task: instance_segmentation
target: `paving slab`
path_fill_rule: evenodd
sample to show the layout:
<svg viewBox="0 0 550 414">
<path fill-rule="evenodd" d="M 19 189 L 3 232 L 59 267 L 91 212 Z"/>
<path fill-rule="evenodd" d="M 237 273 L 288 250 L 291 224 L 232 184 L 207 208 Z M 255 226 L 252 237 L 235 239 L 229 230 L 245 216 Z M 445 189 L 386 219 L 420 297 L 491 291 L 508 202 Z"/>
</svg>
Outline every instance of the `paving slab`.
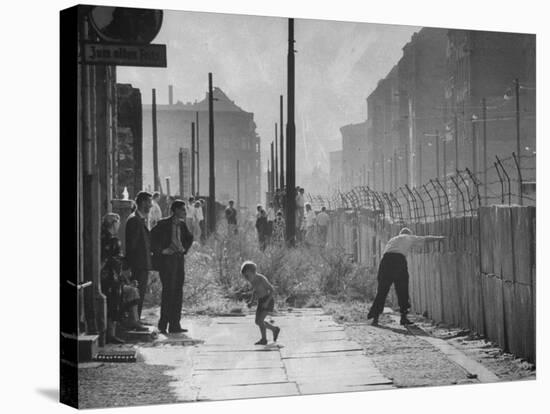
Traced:
<svg viewBox="0 0 550 414">
<path fill-rule="evenodd" d="M 179 368 L 167 373 L 175 377 L 173 388 L 180 400 L 216 400 L 267 397 L 337 392 L 362 391 L 392 387 L 392 382 L 381 374 L 357 343 L 348 339 L 342 326 L 335 324 L 331 316 L 325 314 L 319 309 L 308 309 L 294 312 L 280 312 L 272 318 L 281 331 L 278 342 L 262 346 L 252 345 L 258 340 L 259 332 L 252 313 L 241 317 L 214 317 L 208 326 L 192 327 L 196 335 L 187 336 L 204 342 L 195 344 L 187 357 L 192 357 L 191 370 L 185 376 Z M 269 331 L 267 339 L 272 339 Z"/>
<path fill-rule="evenodd" d="M 287 396 L 300 395 L 296 383 L 285 382 L 284 383 L 268 384 L 260 384 L 244 386 L 227 386 L 223 387 L 213 386 L 207 386 L 199 391 L 198 400 L 218 400 L 241 399 L 248 398 L 271 397 Z"/>
</svg>

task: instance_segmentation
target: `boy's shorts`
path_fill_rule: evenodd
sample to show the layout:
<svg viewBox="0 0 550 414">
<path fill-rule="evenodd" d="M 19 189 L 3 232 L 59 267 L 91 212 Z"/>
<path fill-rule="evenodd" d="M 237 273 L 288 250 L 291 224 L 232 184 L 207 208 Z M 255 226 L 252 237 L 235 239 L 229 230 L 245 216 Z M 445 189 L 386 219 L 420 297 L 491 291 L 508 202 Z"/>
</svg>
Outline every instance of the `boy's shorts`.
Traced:
<svg viewBox="0 0 550 414">
<path fill-rule="evenodd" d="M 258 304 L 256 312 L 256 317 L 260 317 L 258 316 L 263 312 L 272 312 L 274 309 L 274 300 L 273 296 L 269 295 L 266 296 L 258 299 Z"/>
</svg>

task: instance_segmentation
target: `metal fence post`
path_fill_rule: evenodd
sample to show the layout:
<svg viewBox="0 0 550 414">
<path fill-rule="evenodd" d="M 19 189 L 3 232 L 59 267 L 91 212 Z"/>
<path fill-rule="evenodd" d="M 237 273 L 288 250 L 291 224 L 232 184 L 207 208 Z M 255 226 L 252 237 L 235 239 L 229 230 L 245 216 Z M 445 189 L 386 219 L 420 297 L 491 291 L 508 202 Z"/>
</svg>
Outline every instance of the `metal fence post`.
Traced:
<svg viewBox="0 0 550 414">
<path fill-rule="evenodd" d="M 414 187 L 413 190 L 417 195 L 420 200 L 422 207 L 423 215 L 423 219 L 426 224 L 427 221 L 427 216 L 425 204 L 423 198 L 420 193 L 416 187 Z"/>
<path fill-rule="evenodd" d="M 523 206 L 523 186 L 522 184 L 523 182 L 521 170 L 519 160 L 515 153 L 513 151 L 512 156 L 514 160 L 518 174 L 518 184 L 519 204 Z"/>
<path fill-rule="evenodd" d="M 500 159 L 499 160 L 498 156 L 495 156 L 500 167 L 503 173 L 506 178 L 508 185 L 508 204 L 511 204 L 511 185 L 510 178 Z"/>
<path fill-rule="evenodd" d="M 434 200 L 431 194 L 428 189 L 426 184 L 424 184 L 423 187 L 425 191 L 430 199 L 432 206 L 432 217 L 434 220 L 435 222 L 436 213 L 436 209 Z"/>
</svg>

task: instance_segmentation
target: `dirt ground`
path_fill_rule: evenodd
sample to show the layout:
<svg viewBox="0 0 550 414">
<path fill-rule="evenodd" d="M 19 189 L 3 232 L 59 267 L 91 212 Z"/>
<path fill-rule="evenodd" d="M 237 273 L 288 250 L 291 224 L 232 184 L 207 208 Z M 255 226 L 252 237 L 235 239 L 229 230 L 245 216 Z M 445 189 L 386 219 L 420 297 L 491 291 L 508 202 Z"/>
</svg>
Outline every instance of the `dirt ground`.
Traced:
<svg viewBox="0 0 550 414">
<path fill-rule="evenodd" d="M 363 303 L 329 303 L 325 307 L 338 323 L 343 323 L 350 338 L 363 345 L 366 354 L 370 356 L 383 374 L 393 379 L 396 386 L 405 387 L 478 383 L 477 379 L 469 377 L 468 372 L 450 360 L 439 350 L 395 322 L 395 314 L 385 313 L 380 317 L 380 327 L 372 327 L 366 317 L 370 305 Z M 478 362 L 495 374 L 501 381 L 509 381 L 535 379 L 536 373 L 534 365 L 503 352 L 496 346 L 485 340 L 460 329 L 437 324 L 419 315 L 410 315 L 410 319 L 426 333 L 436 338 L 444 339 L 471 359 Z"/>
</svg>

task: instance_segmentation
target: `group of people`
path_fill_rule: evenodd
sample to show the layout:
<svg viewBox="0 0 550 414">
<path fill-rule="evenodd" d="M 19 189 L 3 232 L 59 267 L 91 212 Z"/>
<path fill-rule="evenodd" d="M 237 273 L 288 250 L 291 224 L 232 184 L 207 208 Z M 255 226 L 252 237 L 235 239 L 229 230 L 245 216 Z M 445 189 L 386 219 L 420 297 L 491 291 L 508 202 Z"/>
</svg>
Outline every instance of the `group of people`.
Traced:
<svg viewBox="0 0 550 414">
<path fill-rule="evenodd" d="M 135 201 L 135 209 L 129 216 L 126 222 L 125 237 L 125 256 L 122 255 L 121 242 L 117 236 L 120 224 L 120 215 L 113 213 L 109 213 L 103 217 L 101 242 L 102 262 L 101 289 L 107 300 L 107 310 L 108 326 L 106 338 L 109 343 L 120 343 L 125 342 L 116 335 L 118 322 L 124 321 L 125 327 L 136 330 L 147 330 L 146 324 L 140 319 L 149 278 L 149 272 L 153 270 L 158 271 L 162 285 L 161 312 L 158 328 L 161 333 L 177 333 L 186 331 L 180 324 L 184 282 L 185 278 L 184 257 L 195 239 L 194 233 L 201 237 L 200 215 L 196 212 L 200 205 L 189 211 L 186 201 L 175 199 L 169 204 L 169 215 L 163 218 L 159 213 L 158 196 L 144 191 L 137 194 Z M 188 221 L 188 211 L 195 215 Z M 126 276 L 125 269 L 130 270 L 130 275 Z"/>
<path fill-rule="evenodd" d="M 322 247 L 326 246 L 328 233 L 328 229 L 330 218 L 324 205 L 319 213 L 315 213 L 310 203 L 305 201 L 303 188 L 297 187 L 296 206 L 296 240 L 310 246 L 318 245 Z M 264 250 L 268 244 L 282 245 L 285 240 L 286 222 L 281 208 L 276 209 L 276 203 L 269 201 L 267 211 L 260 205 L 257 206 L 256 217 L 256 227 L 260 249 Z"/>
<path fill-rule="evenodd" d="M 205 213 L 206 207 L 205 200 L 201 198 L 190 196 L 186 205 L 186 223 L 189 229 L 193 234 L 195 240 L 200 241 L 203 245 L 206 240 L 205 221 Z M 163 216 L 162 208 L 160 206 L 160 199 L 161 197 L 159 192 L 154 192 L 152 196 L 152 202 L 153 204 L 148 219 L 148 226 L 151 230 Z M 170 215 L 170 210 L 172 203 L 177 199 L 173 196 L 166 196 L 166 215 Z"/>
</svg>

